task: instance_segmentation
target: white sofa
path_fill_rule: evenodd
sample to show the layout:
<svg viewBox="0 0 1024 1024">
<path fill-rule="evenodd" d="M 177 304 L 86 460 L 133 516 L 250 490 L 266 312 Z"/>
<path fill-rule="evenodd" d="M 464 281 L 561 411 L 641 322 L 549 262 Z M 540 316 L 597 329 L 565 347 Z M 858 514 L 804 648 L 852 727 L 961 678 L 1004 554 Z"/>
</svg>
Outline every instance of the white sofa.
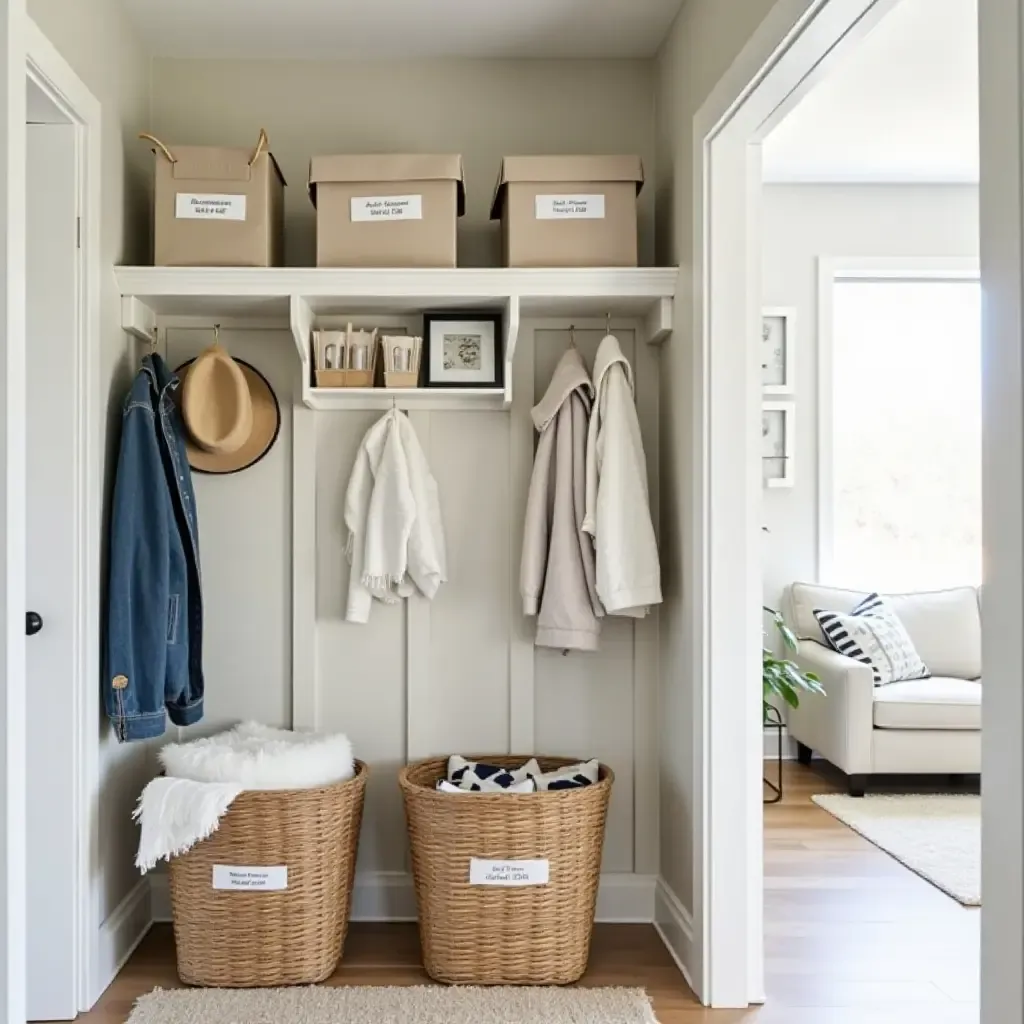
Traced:
<svg viewBox="0 0 1024 1024">
<path fill-rule="evenodd" d="M 889 597 L 932 677 L 875 687 L 870 668 L 829 648 L 813 614 L 815 608 L 849 613 L 866 594 L 798 582 L 787 589 L 782 607 L 785 618 L 802 642 L 796 660 L 801 667 L 818 675 L 827 695 L 801 694 L 800 707 L 788 711 L 788 730 L 798 743 L 798 756 L 805 764 L 815 752 L 848 774 L 850 793 L 862 796 L 869 776 L 876 774 L 980 774 L 981 758 L 981 593 L 973 587 Z"/>
</svg>

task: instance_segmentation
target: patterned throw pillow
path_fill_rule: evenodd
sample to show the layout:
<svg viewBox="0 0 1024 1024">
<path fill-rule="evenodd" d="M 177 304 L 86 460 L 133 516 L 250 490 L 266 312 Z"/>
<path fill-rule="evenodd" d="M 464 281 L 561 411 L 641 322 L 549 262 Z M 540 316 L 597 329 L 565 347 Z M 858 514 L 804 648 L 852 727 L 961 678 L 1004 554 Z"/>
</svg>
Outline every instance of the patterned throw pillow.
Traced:
<svg viewBox="0 0 1024 1024">
<path fill-rule="evenodd" d="M 548 773 L 543 773 L 536 759 L 531 759 L 522 769 L 528 777 L 534 780 L 538 791 L 551 791 L 580 788 L 596 783 L 599 777 L 599 763 L 596 759 L 560 768 Z"/>
<path fill-rule="evenodd" d="M 907 680 L 928 678 L 931 674 L 917 651 L 910 637 L 891 604 L 877 593 L 873 593 L 860 602 L 850 614 L 816 609 L 814 614 L 829 645 L 837 652 L 869 666 L 872 670 L 875 686 Z"/>
<path fill-rule="evenodd" d="M 531 778 L 511 785 L 506 788 L 499 787 L 489 790 L 481 789 L 478 783 L 473 785 L 477 788 L 464 788 L 441 778 L 437 781 L 436 788 L 441 792 L 461 794 L 481 792 L 513 794 L 534 793 L 537 787 Z"/>
<path fill-rule="evenodd" d="M 491 792 L 507 790 L 512 786 L 530 780 L 525 768 L 517 769 L 507 769 L 500 766 L 479 762 L 472 762 L 458 755 L 452 755 L 448 761 L 447 781 L 464 790 L 478 792 Z"/>
</svg>

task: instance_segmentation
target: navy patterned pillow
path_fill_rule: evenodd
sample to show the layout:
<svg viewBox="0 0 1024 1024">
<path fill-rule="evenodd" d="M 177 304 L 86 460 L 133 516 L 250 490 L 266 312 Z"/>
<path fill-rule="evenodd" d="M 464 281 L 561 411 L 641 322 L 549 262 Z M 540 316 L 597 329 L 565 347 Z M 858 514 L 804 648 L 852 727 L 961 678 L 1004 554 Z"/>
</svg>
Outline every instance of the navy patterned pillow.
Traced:
<svg viewBox="0 0 1024 1024">
<path fill-rule="evenodd" d="M 535 781 L 538 791 L 553 791 L 580 788 L 596 783 L 599 777 L 600 765 L 596 759 L 556 769 L 545 774 L 536 759 L 531 759 L 522 770 L 527 776 Z"/>
<path fill-rule="evenodd" d="M 458 755 L 452 755 L 448 761 L 447 781 L 466 791 L 487 792 L 503 791 L 528 780 L 529 776 L 525 769 L 507 769 L 497 765 L 470 761 Z"/>
</svg>

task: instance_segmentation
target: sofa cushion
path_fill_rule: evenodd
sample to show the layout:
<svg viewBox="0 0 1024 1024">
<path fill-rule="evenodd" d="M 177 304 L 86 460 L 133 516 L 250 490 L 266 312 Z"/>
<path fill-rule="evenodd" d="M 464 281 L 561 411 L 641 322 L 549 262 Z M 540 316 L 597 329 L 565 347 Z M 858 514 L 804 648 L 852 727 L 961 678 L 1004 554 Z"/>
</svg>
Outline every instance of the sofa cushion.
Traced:
<svg viewBox="0 0 1024 1024">
<path fill-rule="evenodd" d="M 933 677 L 928 679 L 899 682 L 876 689 L 874 694 L 873 719 L 875 728 L 919 730 L 980 730 L 982 690 L 980 681 L 943 677 Z"/>
<path fill-rule="evenodd" d="M 931 673 L 921 658 L 904 626 L 888 601 L 876 594 L 871 594 L 848 614 L 817 608 L 814 614 L 828 642 L 838 653 L 870 666 L 876 686 L 907 680 L 927 678 Z"/>
<path fill-rule="evenodd" d="M 919 654 L 934 675 L 977 680 L 982 674 L 981 655 L 981 620 L 978 592 L 973 586 L 947 590 L 910 594 L 888 595 L 890 602 L 910 636 Z M 865 592 L 820 586 L 815 584 L 795 583 L 788 589 L 786 615 L 797 636 L 828 645 L 814 615 L 814 610 L 823 608 L 848 613 L 868 596 Z"/>
</svg>

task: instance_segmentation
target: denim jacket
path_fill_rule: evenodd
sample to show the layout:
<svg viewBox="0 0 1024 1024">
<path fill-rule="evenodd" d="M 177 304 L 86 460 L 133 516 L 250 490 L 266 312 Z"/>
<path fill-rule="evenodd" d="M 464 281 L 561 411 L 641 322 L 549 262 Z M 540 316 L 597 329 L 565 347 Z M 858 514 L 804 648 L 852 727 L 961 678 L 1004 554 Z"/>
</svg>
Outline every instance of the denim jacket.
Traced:
<svg viewBox="0 0 1024 1024">
<path fill-rule="evenodd" d="M 125 402 L 111 518 L 103 690 L 107 713 L 121 742 L 159 736 L 165 731 L 167 714 L 174 724 L 184 726 L 200 721 L 203 712 L 202 611 L 196 506 L 184 441 L 184 427 L 173 396 L 180 383 L 159 355 L 147 355 Z"/>
</svg>

